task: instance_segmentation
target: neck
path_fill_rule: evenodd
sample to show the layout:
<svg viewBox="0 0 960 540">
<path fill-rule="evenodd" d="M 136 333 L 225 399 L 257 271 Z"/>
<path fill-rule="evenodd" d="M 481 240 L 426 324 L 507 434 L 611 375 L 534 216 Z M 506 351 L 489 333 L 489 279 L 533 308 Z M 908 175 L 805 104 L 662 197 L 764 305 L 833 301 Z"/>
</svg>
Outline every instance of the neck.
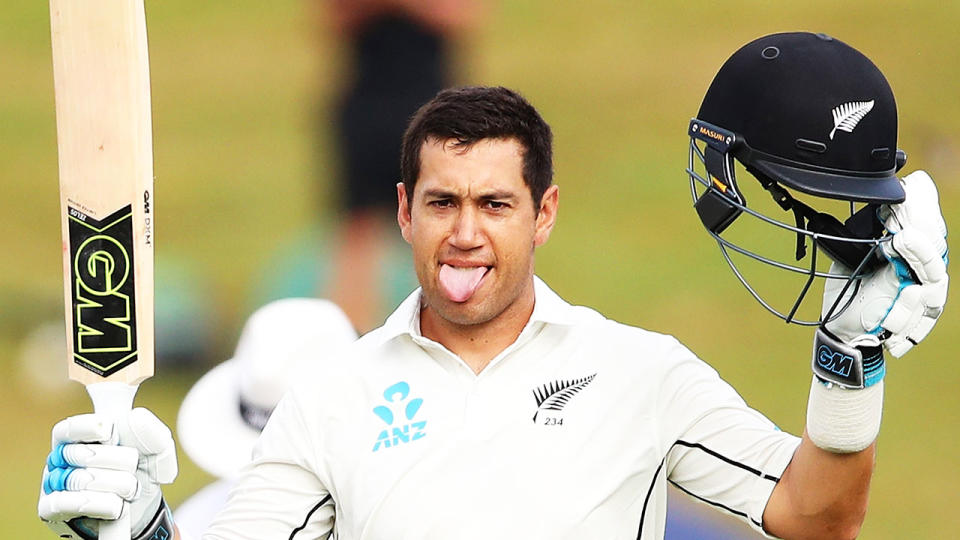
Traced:
<svg viewBox="0 0 960 540">
<path fill-rule="evenodd" d="M 534 305 L 534 296 L 532 286 L 505 310 L 490 320 L 475 324 L 459 324 L 440 317 L 434 310 L 426 306 L 421 313 L 420 325 L 422 335 L 441 344 L 462 359 L 477 375 L 500 353 L 516 341 L 531 316 Z"/>
</svg>

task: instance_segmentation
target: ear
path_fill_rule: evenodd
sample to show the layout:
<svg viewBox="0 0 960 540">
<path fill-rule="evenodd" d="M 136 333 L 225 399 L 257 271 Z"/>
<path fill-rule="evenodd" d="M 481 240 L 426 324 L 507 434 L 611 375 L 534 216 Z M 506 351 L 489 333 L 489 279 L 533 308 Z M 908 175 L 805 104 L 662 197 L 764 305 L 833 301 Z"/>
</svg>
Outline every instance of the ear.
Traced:
<svg viewBox="0 0 960 540">
<path fill-rule="evenodd" d="M 401 232 L 402 236 L 407 243 L 411 243 L 410 229 L 411 225 L 410 202 L 407 196 L 404 184 L 401 182 L 396 184 L 398 200 L 398 210 L 397 219 Z"/>
<path fill-rule="evenodd" d="M 547 241 L 554 226 L 558 209 L 558 193 L 559 189 L 557 185 L 552 185 L 545 191 L 541 201 L 539 211 L 536 218 L 536 228 L 534 240 L 534 246 L 538 247 Z"/>
</svg>

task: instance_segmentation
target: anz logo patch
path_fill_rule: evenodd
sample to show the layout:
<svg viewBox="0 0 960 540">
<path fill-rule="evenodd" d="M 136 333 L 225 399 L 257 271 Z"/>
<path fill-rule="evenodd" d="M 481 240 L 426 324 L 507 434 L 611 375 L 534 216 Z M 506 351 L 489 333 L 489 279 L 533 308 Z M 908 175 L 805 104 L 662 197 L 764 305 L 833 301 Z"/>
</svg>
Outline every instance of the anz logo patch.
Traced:
<svg viewBox="0 0 960 540">
<path fill-rule="evenodd" d="M 825 345 L 821 345 L 818 350 L 817 358 L 817 362 L 820 368 L 844 377 L 849 377 L 854 362 L 854 358 L 837 351 L 834 351 Z"/>
<path fill-rule="evenodd" d="M 372 452 L 394 447 L 421 439 L 426 435 L 425 428 L 427 422 L 423 420 L 415 421 L 416 416 L 424 400 L 420 398 L 407 399 L 411 396 L 408 382 L 400 381 L 385 389 L 383 395 L 388 405 L 379 405 L 373 408 L 374 414 L 382 420 L 386 426 L 379 434 L 373 447 Z"/>
</svg>

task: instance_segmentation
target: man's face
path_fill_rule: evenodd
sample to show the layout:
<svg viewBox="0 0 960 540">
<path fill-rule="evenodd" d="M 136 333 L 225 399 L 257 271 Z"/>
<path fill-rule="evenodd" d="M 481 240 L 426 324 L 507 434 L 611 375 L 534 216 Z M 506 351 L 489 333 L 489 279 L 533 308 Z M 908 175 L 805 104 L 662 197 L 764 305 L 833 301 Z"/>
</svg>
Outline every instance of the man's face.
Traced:
<svg viewBox="0 0 960 540">
<path fill-rule="evenodd" d="M 456 147 L 453 142 L 428 139 L 422 147 L 420 173 L 412 196 L 406 193 L 403 184 L 398 185 L 399 210 L 398 219 L 404 239 L 412 245 L 415 269 L 423 291 L 423 306 L 445 321 L 458 325 L 474 325 L 488 322 L 502 315 L 524 317 L 530 314 L 520 312 L 533 306 L 534 248 L 547 241 L 553 225 L 557 207 L 557 187 L 551 185 L 535 211 L 531 194 L 522 177 L 522 146 L 514 139 L 484 139 L 465 149 Z"/>
</svg>

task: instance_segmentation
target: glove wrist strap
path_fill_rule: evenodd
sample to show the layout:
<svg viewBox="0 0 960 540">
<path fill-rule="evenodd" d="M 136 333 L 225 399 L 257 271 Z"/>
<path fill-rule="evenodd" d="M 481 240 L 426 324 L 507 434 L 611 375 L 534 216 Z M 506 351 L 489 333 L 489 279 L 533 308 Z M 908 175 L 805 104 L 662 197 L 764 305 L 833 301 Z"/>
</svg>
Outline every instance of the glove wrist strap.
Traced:
<svg viewBox="0 0 960 540">
<path fill-rule="evenodd" d="M 869 387 L 881 381 L 886 373 L 882 345 L 871 345 L 855 347 L 845 343 L 821 326 L 815 333 L 813 349 L 812 370 L 817 379 L 822 383 L 848 389 L 860 389 Z"/>
<path fill-rule="evenodd" d="M 162 498 L 157 513 L 140 534 L 132 538 L 132 540 L 165 540 L 173 538 L 174 525 L 170 509 Z"/>
<path fill-rule="evenodd" d="M 135 536 L 130 540 L 165 540 L 173 538 L 174 525 L 171 513 L 165 501 L 161 498 L 158 510 L 154 516 L 139 535 Z M 96 531 L 91 529 L 87 526 L 88 518 L 75 518 L 65 523 L 77 536 L 83 540 L 97 540 L 98 536 Z"/>
</svg>

